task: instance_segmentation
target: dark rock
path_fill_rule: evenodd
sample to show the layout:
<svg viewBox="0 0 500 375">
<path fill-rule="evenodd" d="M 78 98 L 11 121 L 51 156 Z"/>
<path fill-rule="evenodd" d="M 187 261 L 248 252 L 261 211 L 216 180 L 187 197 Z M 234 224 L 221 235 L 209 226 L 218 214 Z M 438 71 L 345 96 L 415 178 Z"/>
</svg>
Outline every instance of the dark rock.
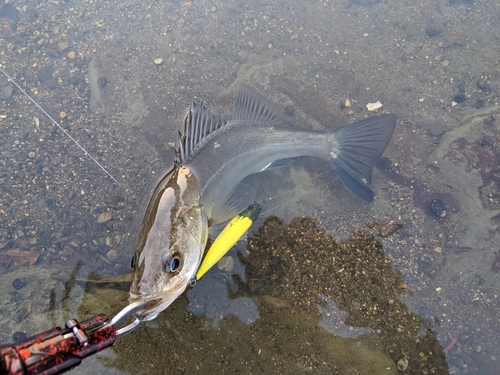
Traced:
<svg viewBox="0 0 500 375">
<path fill-rule="evenodd" d="M 427 26 L 425 30 L 427 36 L 430 37 L 437 37 L 441 35 L 443 33 L 444 29 L 444 25 L 439 21 L 435 20 L 431 20 Z"/>
<path fill-rule="evenodd" d="M 476 82 L 477 87 L 482 91 L 485 92 L 489 92 L 491 91 L 491 87 L 487 80 L 482 78 Z"/>
<path fill-rule="evenodd" d="M 13 334 L 12 339 L 14 343 L 15 343 L 23 340 L 27 338 L 27 334 L 21 331 L 17 331 Z"/>
<path fill-rule="evenodd" d="M 458 93 L 460 94 L 456 94 L 453 98 L 453 101 L 457 103 L 461 103 L 465 102 L 466 98 L 466 95 L 462 93 Z"/>
<path fill-rule="evenodd" d="M 479 142 L 480 146 L 484 147 L 493 145 L 492 144 L 492 137 L 491 137 L 488 135 L 483 135 Z"/>
<path fill-rule="evenodd" d="M 81 80 L 80 76 L 76 75 L 75 76 L 71 76 L 67 78 L 68 83 L 76 87 Z"/>
<path fill-rule="evenodd" d="M 385 170 L 389 171 L 392 170 L 393 164 L 392 160 L 390 158 L 383 156 L 380 160 L 380 167 Z"/>
<path fill-rule="evenodd" d="M 444 203 L 439 199 L 433 199 L 429 205 L 431 213 L 437 217 L 438 217 L 442 218 L 446 216 L 446 212 Z"/>
<path fill-rule="evenodd" d="M 52 66 L 47 66 L 45 67 L 40 69 L 37 73 L 37 77 L 40 83 L 41 81 L 42 83 L 52 78 L 52 77 L 54 70 Z"/>
<path fill-rule="evenodd" d="M 292 116 L 294 113 L 294 107 L 291 105 L 287 105 L 286 107 L 285 105 L 284 114 L 287 116 Z"/>
<path fill-rule="evenodd" d="M 445 133 L 446 131 L 446 129 L 445 125 L 441 122 L 434 122 L 428 126 L 428 131 L 431 136 L 435 137 L 439 137 Z"/>
<path fill-rule="evenodd" d="M 27 285 L 27 280 L 26 282 L 25 278 L 16 278 L 15 280 L 14 278 L 13 285 L 14 289 L 17 290 L 21 289 Z"/>
<path fill-rule="evenodd" d="M 19 11 L 15 7 L 14 3 L 5 3 L 0 9 L 0 16 L 10 19 L 16 23 L 20 21 L 21 16 Z"/>
<path fill-rule="evenodd" d="M 52 78 L 50 79 L 49 79 L 44 82 L 48 89 L 53 90 L 57 88 L 58 86 L 58 80 L 56 78 Z"/>
</svg>

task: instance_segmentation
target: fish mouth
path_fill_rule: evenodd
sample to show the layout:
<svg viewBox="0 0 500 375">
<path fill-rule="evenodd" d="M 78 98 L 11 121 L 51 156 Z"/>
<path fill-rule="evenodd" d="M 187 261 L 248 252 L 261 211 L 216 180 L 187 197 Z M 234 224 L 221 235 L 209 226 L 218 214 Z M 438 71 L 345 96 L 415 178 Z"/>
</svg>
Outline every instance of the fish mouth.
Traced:
<svg viewBox="0 0 500 375">
<path fill-rule="evenodd" d="M 159 313 L 167 308 L 177 297 L 171 298 L 172 297 L 160 298 L 156 298 L 144 301 L 142 297 L 136 298 L 130 298 L 130 303 L 136 302 L 142 300 L 144 304 L 143 308 L 134 313 L 135 317 L 142 321 L 149 321 L 155 319 Z"/>
</svg>

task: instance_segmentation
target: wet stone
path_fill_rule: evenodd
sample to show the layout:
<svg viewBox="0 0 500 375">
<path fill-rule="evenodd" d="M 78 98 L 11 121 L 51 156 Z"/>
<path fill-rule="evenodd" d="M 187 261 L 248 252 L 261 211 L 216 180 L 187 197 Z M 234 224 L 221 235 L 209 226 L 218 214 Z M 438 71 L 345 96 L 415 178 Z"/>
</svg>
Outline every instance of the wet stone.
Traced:
<svg viewBox="0 0 500 375">
<path fill-rule="evenodd" d="M 287 116 L 292 116 L 294 113 L 294 107 L 291 105 L 287 105 L 286 107 L 285 105 L 284 114 Z"/>
<path fill-rule="evenodd" d="M 430 202 L 429 206 L 432 213 L 434 215 L 441 218 L 446 216 L 446 212 L 444 203 L 439 199 L 435 199 Z"/>
<path fill-rule="evenodd" d="M 108 251 L 107 255 L 107 259 L 111 262 L 115 262 L 119 259 L 119 255 L 117 251 L 113 249 L 112 249 Z"/>
<path fill-rule="evenodd" d="M 103 223 L 108 221 L 112 219 L 112 213 L 108 211 L 100 214 L 97 220 L 97 223 Z"/>
<path fill-rule="evenodd" d="M 490 146 L 492 145 L 492 137 L 491 137 L 488 135 L 483 135 L 480 140 L 479 143 L 479 145 L 483 147 Z"/>
<path fill-rule="evenodd" d="M 15 290 L 17 290 L 21 289 L 27 285 L 27 281 L 23 278 L 17 278 L 13 280 L 13 286 Z"/>
<path fill-rule="evenodd" d="M 401 371 L 405 371 L 408 367 L 408 360 L 404 358 L 403 358 L 399 360 L 397 364 L 397 368 Z"/>
<path fill-rule="evenodd" d="M 18 342 L 27 338 L 27 334 L 21 331 L 15 331 L 12 337 L 13 343 Z"/>
<path fill-rule="evenodd" d="M 45 81 L 45 84 L 48 89 L 53 90 L 57 88 L 58 86 L 58 82 L 56 78 L 52 78 Z"/>
<path fill-rule="evenodd" d="M 460 104 L 461 103 L 465 102 L 466 98 L 466 95 L 462 93 L 460 93 L 458 94 L 453 97 L 453 101 Z"/>
<path fill-rule="evenodd" d="M 105 89 L 108 83 L 108 79 L 104 76 L 100 76 L 98 80 L 99 87 L 102 89 Z"/>
<path fill-rule="evenodd" d="M 380 164 L 381 168 L 388 171 L 392 170 L 393 164 L 392 160 L 389 158 L 384 156 L 380 160 Z"/>
<path fill-rule="evenodd" d="M 40 82 L 44 82 L 52 78 L 52 75 L 54 70 L 51 66 L 47 66 L 45 67 L 40 69 L 37 73 L 37 77 Z"/>
</svg>

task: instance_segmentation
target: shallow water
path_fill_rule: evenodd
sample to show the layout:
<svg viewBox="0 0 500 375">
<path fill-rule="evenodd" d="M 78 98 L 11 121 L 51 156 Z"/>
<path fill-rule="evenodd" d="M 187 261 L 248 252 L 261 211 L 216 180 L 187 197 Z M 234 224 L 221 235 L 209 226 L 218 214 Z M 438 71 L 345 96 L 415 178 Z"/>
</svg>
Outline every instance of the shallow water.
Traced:
<svg viewBox="0 0 500 375">
<path fill-rule="evenodd" d="M 84 319 L 98 313 L 114 314 L 126 304 L 127 285 L 84 289 L 84 280 L 91 272 L 106 277 L 128 272 L 142 214 L 153 187 L 173 162 L 173 144 L 185 110 L 192 100 L 203 100 L 216 114 L 229 115 L 237 85 L 244 81 L 277 104 L 287 124 L 313 129 L 332 128 L 371 115 L 365 104 L 381 101 L 380 113 L 396 113 L 399 122 L 384 159 L 374 172 L 375 202 L 361 202 L 327 174 L 324 163 L 309 159 L 299 161 L 292 167 L 254 178 L 262 189 L 261 199 L 295 189 L 290 193 L 265 205 L 286 225 L 296 217 L 313 217 L 321 231 L 343 245 L 359 238 L 351 234 L 361 230 L 376 235 L 369 244 L 359 244 L 359 263 L 342 263 L 330 247 L 311 247 L 313 229 L 306 227 L 303 243 L 275 223 L 248 252 L 246 242 L 230 253 L 235 263 L 232 272 L 215 268 L 159 317 L 100 354 L 83 362 L 73 373 L 216 373 L 374 373 L 378 369 L 397 374 L 396 363 L 403 358 L 410 364 L 402 373 L 495 374 L 500 358 L 499 330 L 500 238 L 500 109 L 498 105 L 500 74 L 498 66 L 499 4 L 493 0 L 363 1 L 251 2 L 243 6 L 237 2 L 69 1 L 32 2 L 20 0 L 3 5 L 0 14 L 0 65 L 125 187 L 115 184 L 29 101 L 0 77 L 0 292 L 5 302 L 0 309 L 0 343 L 11 342 L 16 331 L 30 336 L 74 318 Z M 371 248 L 379 245 L 388 269 L 370 279 L 373 288 L 341 278 L 369 271 Z M 300 256 L 303 273 L 290 258 L 261 250 L 281 235 Z M 267 217 L 260 217 L 251 234 L 256 233 Z M 371 302 L 362 299 L 364 290 L 374 293 Z M 385 237 L 395 223 L 404 227 Z M 320 243 L 331 243 L 318 234 Z"/>
</svg>

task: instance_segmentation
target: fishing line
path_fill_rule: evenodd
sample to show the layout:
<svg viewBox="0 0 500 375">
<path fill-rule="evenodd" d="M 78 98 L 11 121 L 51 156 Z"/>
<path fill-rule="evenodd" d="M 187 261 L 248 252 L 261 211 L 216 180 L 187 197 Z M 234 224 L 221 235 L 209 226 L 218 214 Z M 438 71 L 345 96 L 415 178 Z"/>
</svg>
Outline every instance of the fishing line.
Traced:
<svg viewBox="0 0 500 375">
<path fill-rule="evenodd" d="M 77 145 L 84 153 L 86 155 L 106 173 L 117 185 L 126 190 L 126 188 L 121 184 L 107 171 L 105 167 L 100 164 L 92 155 L 88 153 L 84 147 L 82 146 L 56 121 L 28 94 L 6 73 L 4 69 L 0 67 L 0 71 L 7 77 L 8 81 L 13 83 L 16 87 L 18 89 L 54 124 L 61 130 L 63 131 L 65 135 Z"/>
</svg>

